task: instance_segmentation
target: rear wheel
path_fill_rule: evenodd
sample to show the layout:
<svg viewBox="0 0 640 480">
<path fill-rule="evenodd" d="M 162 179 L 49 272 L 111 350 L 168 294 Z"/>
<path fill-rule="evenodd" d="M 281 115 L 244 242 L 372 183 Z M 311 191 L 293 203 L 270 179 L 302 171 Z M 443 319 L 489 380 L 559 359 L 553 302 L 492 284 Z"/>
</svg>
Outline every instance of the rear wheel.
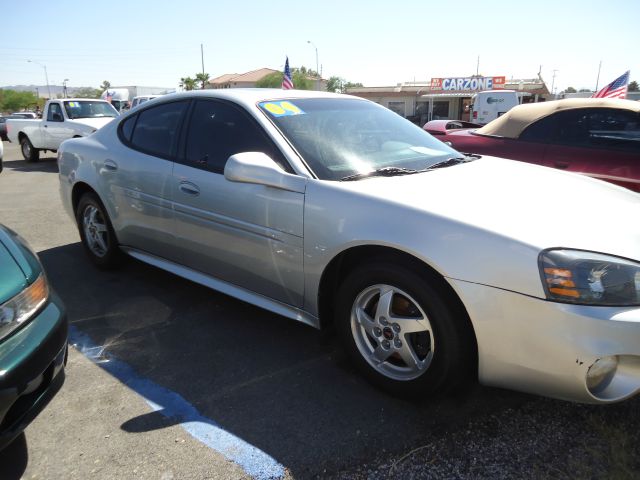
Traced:
<svg viewBox="0 0 640 480">
<path fill-rule="evenodd" d="M 28 162 L 33 162 L 38 161 L 39 157 L 39 149 L 34 148 L 27 136 L 23 136 L 20 141 L 21 148 L 21 152 L 24 158 Z"/>
<path fill-rule="evenodd" d="M 465 372 L 472 366 L 464 321 L 456 317 L 454 308 L 436 285 L 410 269 L 390 263 L 378 263 L 360 267 L 351 272 L 341 285 L 336 304 L 337 328 L 342 341 L 356 365 L 371 382 L 395 395 L 404 397 L 421 398 L 426 394 L 445 391 L 468 377 Z"/>
<path fill-rule="evenodd" d="M 76 218 L 83 246 L 85 251 L 93 263 L 101 269 L 111 269 L 117 266 L 120 262 L 122 257 L 122 253 L 119 248 L 115 234 L 106 210 L 96 195 L 90 192 L 84 194 L 79 201 L 76 213 Z"/>
</svg>

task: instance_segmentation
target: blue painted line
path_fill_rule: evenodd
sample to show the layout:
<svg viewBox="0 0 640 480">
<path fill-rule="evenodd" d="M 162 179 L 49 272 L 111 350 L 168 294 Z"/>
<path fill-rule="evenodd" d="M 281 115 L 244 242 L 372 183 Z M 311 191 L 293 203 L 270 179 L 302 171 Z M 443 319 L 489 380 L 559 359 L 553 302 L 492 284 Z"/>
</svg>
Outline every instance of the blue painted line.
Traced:
<svg viewBox="0 0 640 480">
<path fill-rule="evenodd" d="M 259 449 L 222 428 L 213 421 L 203 416 L 180 395 L 138 375 L 130 365 L 104 354 L 104 347 L 95 345 L 88 336 L 77 328 L 71 325 L 69 335 L 70 342 L 85 356 L 143 397 L 153 410 L 168 418 L 180 419 L 180 426 L 194 438 L 242 467 L 246 473 L 259 480 L 284 478 L 285 468 L 273 458 Z"/>
</svg>

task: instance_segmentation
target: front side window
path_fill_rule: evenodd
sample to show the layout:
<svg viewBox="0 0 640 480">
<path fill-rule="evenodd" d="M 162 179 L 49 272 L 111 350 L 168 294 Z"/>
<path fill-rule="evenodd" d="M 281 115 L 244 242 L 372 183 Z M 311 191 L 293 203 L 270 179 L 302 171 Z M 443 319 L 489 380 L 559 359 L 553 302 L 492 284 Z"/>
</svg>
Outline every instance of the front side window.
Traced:
<svg viewBox="0 0 640 480">
<path fill-rule="evenodd" d="M 590 144 L 595 147 L 618 149 L 640 153 L 640 113 L 630 111 L 610 109 L 594 109 L 589 116 L 589 132 Z"/>
<path fill-rule="evenodd" d="M 229 157 L 234 154 L 244 152 L 262 152 L 268 155 L 287 171 L 288 169 L 279 153 L 271 143 L 262 129 L 248 118 L 247 114 L 238 108 L 228 103 L 217 101 L 200 100 L 196 102 L 190 121 L 186 142 L 185 160 L 190 165 L 221 174 Z"/>
<path fill-rule="evenodd" d="M 165 158 L 172 158 L 175 154 L 178 141 L 179 126 L 188 102 L 182 101 L 162 104 L 142 111 L 137 115 L 138 118 L 132 133 L 130 143 L 133 148 L 137 149 L 149 154 L 159 156 Z"/>
<path fill-rule="evenodd" d="M 368 101 L 352 99 L 309 98 L 261 102 L 259 106 L 294 147 L 319 179 L 339 180 L 352 175 L 369 172 L 388 167 L 421 170 L 453 157 L 462 157 L 459 153 L 415 125 L 384 107 Z"/>
<path fill-rule="evenodd" d="M 559 112 L 553 116 L 556 122 L 555 133 L 552 143 L 571 146 L 590 148 L 618 149 L 639 152 L 640 148 L 640 115 L 636 112 L 606 108 L 584 108 Z"/>
<path fill-rule="evenodd" d="M 49 121 L 58 122 L 63 121 L 62 111 L 60 105 L 56 103 L 49 104 L 49 108 L 47 116 L 47 121 Z"/>
</svg>

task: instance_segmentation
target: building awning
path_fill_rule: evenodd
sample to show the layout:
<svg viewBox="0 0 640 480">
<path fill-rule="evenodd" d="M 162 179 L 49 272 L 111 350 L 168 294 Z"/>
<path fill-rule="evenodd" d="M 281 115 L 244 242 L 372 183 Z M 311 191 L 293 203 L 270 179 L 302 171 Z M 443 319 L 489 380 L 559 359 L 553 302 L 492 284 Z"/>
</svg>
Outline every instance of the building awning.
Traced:
<svg viewBox="0 0 640 480">
<path fill-rule="evenodd" d="M 466 92 L 457 92 L 437 93 L 433 93 L 420 95 L 421 98 L 429 99 L 436 98 L 459 98 L 470 97 L 478 93 L 478 91 L 470 91 Z M 517 92 L 518 96 L 528 97 L 532 95 L 530 92 Z M 513 91 L 511 90 L 503 90 L 506 91 Z"/>
<path fill-rule="evenodd" d="M 453 98 L 466 97 L 470 97 L 478 92 L 468 91 L 470 92 L 461 92 L 433 93 L 420 95 L 421 98 Z"/>
</svg>

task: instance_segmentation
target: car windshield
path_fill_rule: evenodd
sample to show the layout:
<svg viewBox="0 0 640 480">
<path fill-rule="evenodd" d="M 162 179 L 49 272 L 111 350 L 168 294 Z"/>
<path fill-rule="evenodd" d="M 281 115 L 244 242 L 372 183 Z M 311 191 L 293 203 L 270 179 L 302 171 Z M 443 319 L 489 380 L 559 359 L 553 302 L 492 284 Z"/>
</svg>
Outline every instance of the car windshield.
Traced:
<svg viewBox="0 0 640 480">
<path fill-rule="evenodd" d="M 115 117 L 119 116 L 117 110 L 109 103 L 101 101 L 65 101 L 64 105 L 67 115 L 70 119 L 87 118 Z"/>
<path fill-rule="evenodd" d="M 315 98 L 266 101 L 258 105 L 290 142 L 318 177 L 327 180 L 338 180 L 378 171 L 390 174 L 423 170 L 452 158 L 461 157 L 459 153 L 400 116 L 384 107 L 370 102 L 349 98 Z"/>
</svg>

